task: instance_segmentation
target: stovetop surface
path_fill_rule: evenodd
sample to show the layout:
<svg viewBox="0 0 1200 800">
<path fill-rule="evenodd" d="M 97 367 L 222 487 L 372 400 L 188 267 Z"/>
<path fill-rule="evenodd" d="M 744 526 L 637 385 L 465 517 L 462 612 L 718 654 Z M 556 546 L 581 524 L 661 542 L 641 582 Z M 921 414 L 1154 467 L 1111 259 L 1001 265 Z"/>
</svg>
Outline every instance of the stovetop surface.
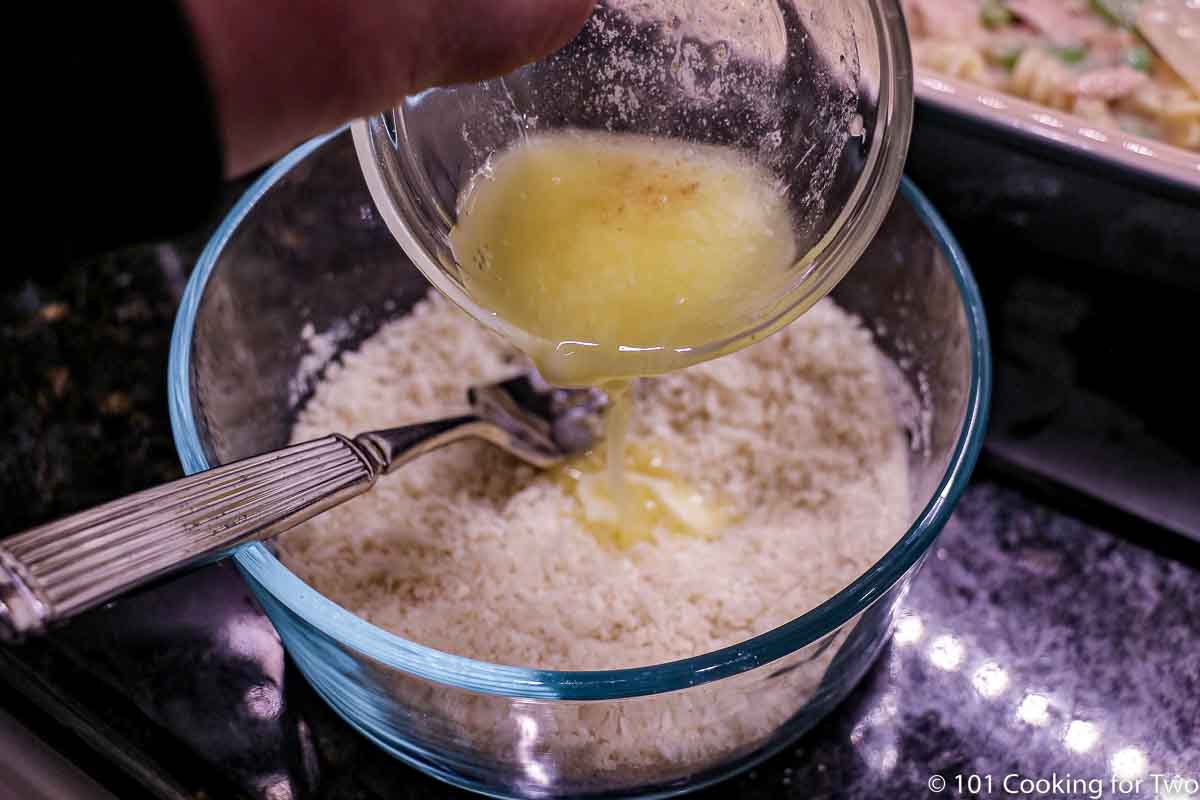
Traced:
<svg viewBox="0 0 1200 800">
<path fill-rule="evenodd" d="M 1196 294 L 1019 251 L 972 228 L 961 236 L 987 299 L 997 363 L 992 431 L 981 468 L 911 590 L 891 644 L 849 700 L 787 752 L 697 797 L 897 797 L 950 796 L 1174 797 L 1160 776 L 1200 779 L 1200 461 L 1191 380 L 1178 372 L 1195 333 Z M 285 654 L 232 566 L 216 565 L 94 611 L 46 640 L 0 651 L 0 702 L 123 798 L 393 798 L 461 795 L 391 759 L 355 734 L 321 702 L 289 663 L 281 683 L 272 678 Z M 168 245 L 136 249 L 14 285 L 0 296 L 0 429 L 7 446 L 0 452 L 0 536 L 180 475 L 166 416 L 165 363 L 175 305 L 203 235 Z M 1029 781 L 1068 777 L 1084 783 L 1039 786 Z"/>
</svg>

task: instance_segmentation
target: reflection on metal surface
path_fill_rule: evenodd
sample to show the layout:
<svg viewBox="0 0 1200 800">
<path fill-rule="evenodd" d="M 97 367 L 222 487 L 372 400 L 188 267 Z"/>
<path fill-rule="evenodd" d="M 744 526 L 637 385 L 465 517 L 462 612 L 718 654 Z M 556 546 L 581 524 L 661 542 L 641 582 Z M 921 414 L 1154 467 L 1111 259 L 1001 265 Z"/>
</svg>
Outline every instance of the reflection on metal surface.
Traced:
<svg viewBox="0 0 1200 800">
<path fill-rule="evenodd" d="M 965 650 L 961 640 L 951 635 L 943 635 L 933 641 L 929 651 L 929 660 L 938 668 L 947 671 L 957 670 L 963 662 Z"/>
<path fill-rule="evenodd" d="M 1054 128 L 1063 128 L 1063 122 L 1055 115 L 1047 113 L 1039 113 L 1033 115 L 1033 118 L 1045 125 Z"/>
<path fill-rule="evenodd" d="M 1071 750 L 1078 753 L 1084 753 L 1090 750 L 1100 739 L 1100 729 L 1095 723 L 1079 720 L 1073 720 L 1066 729 L 1063 740 L 1066 747 Z"/>
<path fill-rule="evenodd" d="M 1153 157 L 1155 154 L 1154 150 L 1150 148 L 1135 142 L 1126 142 L 1124 145 L 1125 149 L 1143 156 Z"/>
<path fill-rule="evenodd" d="M 1044 726 L 1049 720 L 1049 701 L 1046 696 L 1032 692 L 1025 695 L 1017 709 L 1017 715 L 1020 720 L 1028 724 L 1036 726 Z"/>
</svg>

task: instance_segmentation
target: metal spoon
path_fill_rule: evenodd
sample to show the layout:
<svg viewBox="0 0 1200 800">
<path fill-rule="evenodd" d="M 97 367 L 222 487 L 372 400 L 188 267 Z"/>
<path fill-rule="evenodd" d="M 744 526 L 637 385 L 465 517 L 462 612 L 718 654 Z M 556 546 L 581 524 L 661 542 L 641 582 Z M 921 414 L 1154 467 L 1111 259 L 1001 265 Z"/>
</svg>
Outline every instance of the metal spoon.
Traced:
<svg viewBox="0 0 1200 800">
<path fill-rule="evenodd" d="M 337 434 L 226 465 L 120 499 L 0 541 L 0 641 L 17 641 L 162 576 L 228 556 L 240 545 L 273 537 L 372 488 L 378 478 L 426 453 L 469 438 L 483 439 L 538 468 L 547 468 L 591 446 L 599 432 L 599 416 L 608 399 L 598 390 L 556 390 L 532 375 L 468 391 L 472 412 L 464 416 L 347 437 Z"/>
</svg>

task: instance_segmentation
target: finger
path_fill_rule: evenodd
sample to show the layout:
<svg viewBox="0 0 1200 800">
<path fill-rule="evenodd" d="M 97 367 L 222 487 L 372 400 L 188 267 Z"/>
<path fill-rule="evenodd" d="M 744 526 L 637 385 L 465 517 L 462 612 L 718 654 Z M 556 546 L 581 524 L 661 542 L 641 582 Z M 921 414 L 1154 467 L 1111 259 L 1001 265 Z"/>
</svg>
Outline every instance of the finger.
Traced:
<svg viewBox="0 0 1200 800">
<path fill-rule="evenodd" d="M 210 77 L 226 155 L 226 172 L 232 176 L 247 171 L 313 135 L 394 104 L 406 94 L 435 85 L 477 80 L 499 75 L 547 54 L 569 41 L 583 25 L 597 0 L 298 0 L 263 0 L 249 5 L 238 0 L 184 0 Z"/>
<path fill-rule="evenodd" d="M 375 101 L 397 97 L 396 90 L 409 91 L 435 85 L 472 81 L 503 74 L 543 56 L 566 44 L 582 27 L 597 0 L 444 0 L 434 3 L 373 0 L 378 14 L 355 16 L 354 48 L 361 56 L 362 86 L 376 91 Z"/>
</svg>

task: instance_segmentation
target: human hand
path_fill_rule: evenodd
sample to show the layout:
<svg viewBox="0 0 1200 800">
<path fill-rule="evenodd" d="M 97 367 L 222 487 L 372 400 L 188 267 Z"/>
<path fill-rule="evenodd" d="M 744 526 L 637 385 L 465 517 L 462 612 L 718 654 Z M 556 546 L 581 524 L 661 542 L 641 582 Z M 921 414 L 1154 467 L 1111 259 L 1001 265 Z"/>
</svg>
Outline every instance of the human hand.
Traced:
<svg viewBox="0 0 1200 800">
<path fill-rule="evenodd" d="M 502 74 L 560 48 L 581 29 L 597 0 L 254 0 L 182 0 L 202 54 L 220 125 L 227 177 L 237 176 L 272 159 L 308 137 L 394 104 L 400 97 L 431 86 L 477 80 Z"/>
</svg>

